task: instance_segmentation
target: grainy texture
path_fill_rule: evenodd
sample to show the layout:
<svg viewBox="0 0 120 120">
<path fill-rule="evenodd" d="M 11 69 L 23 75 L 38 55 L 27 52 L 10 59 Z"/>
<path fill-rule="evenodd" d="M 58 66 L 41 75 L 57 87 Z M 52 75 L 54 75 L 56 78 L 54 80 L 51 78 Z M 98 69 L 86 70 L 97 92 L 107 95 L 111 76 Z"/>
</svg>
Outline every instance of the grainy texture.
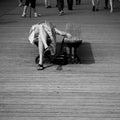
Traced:
<svg viewBox="0 0 120 120">
<path fill-rule="evenodd" d="M 43 15 L 41 18 L 25 18 L 21 18 L 22 8 L 17 7 L 17 3 L 11 10 L 11 6 L 7 4 L 11 1 L 10 0 L 6 0 L 7 6 L 0 8 L 1 10 L 7 8 L 6 12 L 1 13 L 0 22 L 0 120 L 120 120 L 120 11 L 119 7 L 115 7 L 115 12 L 111 14 L 103 9 L 104 2 L 105 1 L 101 2 L 100 12 L 92 12 L 91 8 L 91 4 L 86 0 L 81 2 L 81 6 L 74 6 L 74 11 L 68 11 L 65 6 L 65 16 L 57 16 L 58 12 L 56 7 L 55 9 L 55 2 L 52 1 L 53 5 L 53 8 L 49 9 L 44 8 L 43 2 L 37 6 L 38 11 Z M 70 64 L 63 66 L 61 71 L 56 70 L 57 65 L 44 64 L 48 67 L 43 71 L 37 71 L 36 66 L 34 60 L 38 53 L 37 49 L 29 43 L 27 39 L 30 27 L 34 24 L 44 20 L 49 20 L 55 23 L 61 30 L 65 30 L 65 23 L 74 23 L 77 25 L 81 26 L 81 39 L 83 40 L 83 44 L 81 46 L 78 51 L 79 56 L 81 60 L 81 64 Z M 61 43 L 62 37 L 58 37 L 57 41 Z M 117 1 L 114 3 L 117 4 Z"/>
</svg>

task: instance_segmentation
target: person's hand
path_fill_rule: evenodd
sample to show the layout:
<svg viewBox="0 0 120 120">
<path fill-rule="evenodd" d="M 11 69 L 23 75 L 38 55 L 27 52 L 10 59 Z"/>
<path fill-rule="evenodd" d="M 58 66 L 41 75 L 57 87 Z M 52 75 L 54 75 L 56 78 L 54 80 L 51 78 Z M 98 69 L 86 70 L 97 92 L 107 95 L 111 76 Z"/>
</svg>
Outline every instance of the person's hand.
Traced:
<svg viewBox="0 0 120 120">
<path fill-rule="evenodd" d="M 67 38 L 71 38 L 73 36 L 69 33 L 67 33 L 66 36 Z"/>
</svg>

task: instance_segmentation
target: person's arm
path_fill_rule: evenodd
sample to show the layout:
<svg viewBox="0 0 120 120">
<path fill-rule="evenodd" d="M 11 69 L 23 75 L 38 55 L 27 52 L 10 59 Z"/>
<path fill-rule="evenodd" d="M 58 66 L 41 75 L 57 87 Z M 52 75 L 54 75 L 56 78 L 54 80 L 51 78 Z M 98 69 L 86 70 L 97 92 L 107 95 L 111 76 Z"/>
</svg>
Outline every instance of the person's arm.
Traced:
<svg viewBox="0 0 120 120">
<path fill-rule="evenodd" d="M 72 36 L 71 34 L 57 29 L 56 27 L 55 30 L 56 34 L 69 38 L 73 37 Z"/>
</svg>

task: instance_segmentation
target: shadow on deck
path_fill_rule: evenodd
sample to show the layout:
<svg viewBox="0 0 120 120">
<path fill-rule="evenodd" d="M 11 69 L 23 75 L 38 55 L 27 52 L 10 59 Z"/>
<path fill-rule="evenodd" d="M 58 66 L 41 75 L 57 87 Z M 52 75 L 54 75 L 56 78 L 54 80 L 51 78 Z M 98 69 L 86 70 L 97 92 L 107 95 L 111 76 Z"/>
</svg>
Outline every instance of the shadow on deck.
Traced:
<svg viewBox="0 0 120 120">
<path fill-rule="evenodd" d="M 87 42 L 83 42 L 81 46 L 79 48 L 77 52 L 78 55 L 80 59 L 82 65 L 83 64 L 94 64 L 95 62 L 94 56 L 92 50 L 91 44 Z"/>
<path fill-rule="evenodd" d="M 87 42 L 83 42 L 77 50 L 77 54 L 80 59 L 80 64 L 94 64 L 95 62 L 94 56 L 92 50 L 91 44 Z M 56 54 L 58 55 L 60 50 L 61 44 L 62 43 L 57 43 L 57 53 Z"/>
</svg>

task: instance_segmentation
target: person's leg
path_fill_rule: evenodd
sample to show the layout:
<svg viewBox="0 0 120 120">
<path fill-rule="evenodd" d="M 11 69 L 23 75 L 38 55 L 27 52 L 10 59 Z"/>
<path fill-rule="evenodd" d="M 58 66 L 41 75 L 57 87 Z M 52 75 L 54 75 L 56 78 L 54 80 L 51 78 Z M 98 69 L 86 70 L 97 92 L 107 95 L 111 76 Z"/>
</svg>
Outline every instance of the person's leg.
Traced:
<svg viewBox="0 0 120 120">
<path fill-rule="evenodd" d="M 39 40 L 38 48 L 39 50 L 39 64 L 42 65 L 43 65 L 43 51 L 44 47 L 43 49 L 43 44 L 41 40 Z"/>
<path fill-rule="evenodd" d="M 81 0 L 79 0 L 79 6 L 81 4 Z"/>
<path fill-rule="evenodd" d="M 23 9 L 22 17 L 26 17 L 26 13 L 27 9 L 28 6 L 26 4 Z"/>
<path fill-rule="evenodd" d="M 108 1 L 110 0 L 105 0 L 105 7 L 103 8 L 108 9 Z"/>
<path fill-rule="evenodd" d="M 37 68 L 37 70 L 43 70 L 44 69 L 43 62 L 43 51 L 44 47 L 43 49 L 43 44 L 41 40 L 39 40 L 39 47 L 38 45 L 39 49 L 39 62 Z"/>
<path fill-rule="evenodd" d="M 81 4 L 81 0 L 76 0 L 76 5 L 80 5 Z"/>
<path fill-rule="evenodd" d="M 51 53 L 53 52 L 51 51 L 52 49 L 51 48 L 52 47 L 50 43 L 50 46 L 48 46 L 48 44 L 47 44 L 47 38 L 48 38 L 48 36 L 45 30 L 44 30 L 44 28 L 41 26 L 39 27 L 39 45 L 38 46 L 39 46 L 39 56 L 41 57 L 39 58 L 39 64 L 38 67 L 43 67 L 43 54 L 46 56 L 51 60 Z M 52 43 L 53 44 L 53 43 Z M 45 49 L 45 50 L 44 49 Z M 43 50 L 44 50 L 44 51 Z M 41 66 L 42 65 L 42 66 Z"/>
<path fill-rule="evenodd" d="M 58 2 L 57 1 L 58 5 L 58 7 L 59 13 L 62 9 L 62 4 L 61 0 L 57 0 Z"/>
<path fill-rule="evenodd" d="M 42 39 L 37 39 L 39 40 L 35 40 L 33 44 L 38 47 L 39 53 L 39 54 L 35 59 L 35 63 L 38 64 L 37 69 L 39 70 L 43 70 L 44 69 L 43 62 L 43 48 L 44 50 L 43 44 L 41 40 Z"/>
<path fill-rule="evenodd" d="M 68 10 L 72 10 L 73 4 L 73 0 L 67 0 L 68 8 Z"/>
<path fill-rule="evenodd" d="M 60 16 L 64 14 L 64 10 L 63 12 L 64 6 L 64 0 L 58 0 L 58 6 L 59 14 L 58 15 Z"/>
<path fill-rule="evenodd" d="M 39 58 L 38 69 L 40 70 L 44 69 L 43 64 L 43 54 L 44 56 L 43 50 L 47 48 L 48 48 L 47 41 L 47 35 L 45 31 L 42 26 L 40 26 L 39 31 L 39 35 L 38 44 L 39 54 Z"/>
<path fill-rule="evenodd" d="M 61 0 L 62 6 L 62 12 L 64 8 L 64 0 Z"/>
<path fill-rule="evenodd" d="M 99 11 L 99 6 L 100 2 L 101 1 L 97 0 L 96 7 L 96 11 Z"/>
<path fill-rule="evenodd" d="M 95 0 L 92 0 L 92 7 L 93 5 L 92 11 L 95 11 Z"/>
<path fill-rule="evenodd" d="M 31 9 L 32 8 L 34 13 L 36 13 L 36 0 L 30 0 L 31 5 Z"/>
<path fill-rule="evenodd" d="M 92 0 L 92 6 L 95 6 L 95 0 Z"/>
<path fill-rule="evenodd" d="M 48 5 L 48 0 L 45 0 L 45 7 L 49 6 Z"/>
<path fill-rule="evenodd" d="M 73 0 L 70 0 L 70 10 L 74 9 L 73 8 Z"/>
<path fill-rule="evenodd" d="M 78 0 L 76 0 L 76 5 L 78 5 Z"/>
<path fill-rule="evenodd" d="M 23 4 L 22 5 L 22 0 L 18 0 L 19 5 L 17 6 L 21 7 Z"/>
<path fill-rule="evenodd" d="M 49 0 L 45 0 L 45 7 L 47 8 L 51 8 L 51 1 Z"/>
<path fill-rule="evenodd" d="M 113 1 L 111 0 L 109 0 L 110 6 L 110 11 L 112 14 L 113 10 Z"/>
<path fill-rule="evenodd" d="M 37 14 L 36 9 L 36 0 L 30 0 L 31 5 L 31 9 L 32 8 L 34 13 L 34 17 L 40 17 L 41 15 L 42 14 Z"/>
<path fill-rule="evenodd" d="M 49 48 L 48 47 L 47 42 L 47 34 L 45 30 L 44 30 L 42 26 L 40 26 L 39 31 L 39 37 L 41 40 L 43 44 L 45 49 Z"/>
<path fill-rule="evenodd" d="M 70 9 L 70 0 L 67 0 L 68 10 Z"/>
<path fill-rule="evenodd" d="M 51 0 L 48 0 L 48 4 L 47 8 L 51 8 Z"/>
<path fill-rule="evenodd" d="M 26 14 L 27 8 L 29 5 L 30 1 L 28 0 L 26 0 L 25 3 L 25 5 L 23 9 L 22 17 L 26 17 Z"/>
</svg>

